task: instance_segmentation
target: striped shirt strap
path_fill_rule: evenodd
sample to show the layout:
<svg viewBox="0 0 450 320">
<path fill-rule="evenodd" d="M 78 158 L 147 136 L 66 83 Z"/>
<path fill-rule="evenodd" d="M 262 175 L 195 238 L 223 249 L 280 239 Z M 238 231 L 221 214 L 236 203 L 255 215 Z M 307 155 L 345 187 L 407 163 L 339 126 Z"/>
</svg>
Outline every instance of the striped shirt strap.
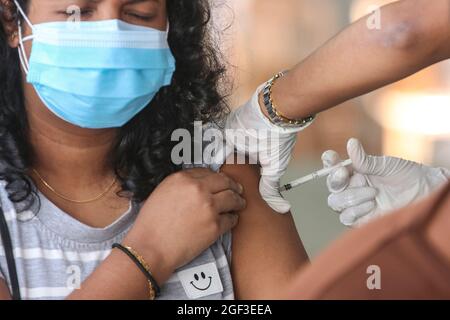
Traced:
<svg viewBox="0 0 450 320">
<path fill-rule="evenodd" d="M 3 211 L 2 207 L 0 205 L 0 232 L 2 240 L 8 267 L 8 271 L 12 289 L 12 300 L 21 300 L 20 289 L 18 279 L 17 271 L 14 257 L 12 244 L 8 226 L 7 225 L 6 218 Z"/>
</svg>

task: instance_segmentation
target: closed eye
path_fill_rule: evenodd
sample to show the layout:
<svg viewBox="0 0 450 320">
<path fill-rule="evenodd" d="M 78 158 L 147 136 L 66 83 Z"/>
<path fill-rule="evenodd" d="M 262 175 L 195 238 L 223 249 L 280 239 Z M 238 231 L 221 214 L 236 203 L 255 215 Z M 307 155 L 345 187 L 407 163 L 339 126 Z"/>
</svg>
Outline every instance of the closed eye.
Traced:
<svg viewBox="0 0 450 320">
<path fill-rule="evenodd" d="M 151 21 L 154 17 L 155 19 L 155 15 L 146 15 L 133 12 L 128 12 L 125 14 L 132 18 L 141 20 L 147 22 Z"/>
</svg>

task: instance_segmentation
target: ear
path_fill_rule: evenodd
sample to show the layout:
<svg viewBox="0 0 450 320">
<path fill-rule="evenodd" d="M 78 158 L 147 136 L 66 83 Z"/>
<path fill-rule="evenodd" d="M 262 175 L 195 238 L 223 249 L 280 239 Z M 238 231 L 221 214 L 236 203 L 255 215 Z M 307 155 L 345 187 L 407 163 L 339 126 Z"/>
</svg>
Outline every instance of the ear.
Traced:
<svg viewBox="0 0 450 320">
<path fill-rule="evenodd" d="M 9 34 L 8 43 L 11 48 L 17 48 L 19 45 L 19 38 L 18 33 L 17 31 L 13 31 L 13 32 Z"/>
<path fill-rule="evenodd" d="M 19 46 L 19 38 L 18 33 L 16 30 L 10 37 L 9 45 L 13 48 L 18 48 Z"/>
</svg>

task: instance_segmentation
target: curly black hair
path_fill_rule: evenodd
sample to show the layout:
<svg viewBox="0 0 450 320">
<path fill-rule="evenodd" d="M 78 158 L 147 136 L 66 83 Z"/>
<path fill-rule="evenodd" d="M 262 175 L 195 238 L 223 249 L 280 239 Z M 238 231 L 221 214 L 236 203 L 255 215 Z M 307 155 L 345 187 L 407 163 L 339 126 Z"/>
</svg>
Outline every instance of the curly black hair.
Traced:
<svg viewBox="0 0 450 320">
<path fill-rule="evenodd" d="M 162 88 L 146 108 L 119 130 L 118 135 L 110 154 L 111 164 L 121 184 L 120 196 L 129 195 L 135 201 L 141 202 L 146 199 L 161 181 L 169 175 L 182 169 L 171 161 L 171 151 L 175 142 L 171 142 L 171 133 L 179 127 L 192 131 L 194 121 L 213 122 L 220 123 L 229 111 L 227 100 L 230 83 L 226 76 L 225 61 L 211 35 L 211 5 L 209 0 L 167 0 L 167 7 L 170 25 L 169 44 L 176 61 L 176 69 L 170 85 Z M 10 47 L 7 42 L 12 32 L 5 27 L 20 19 L 13 1 L 1 0 L 0 6 L 4 24 L 0 24 L 0 180 L 5 181 L 10 200 L 16 203 L 26 200 L 31 204 L 34 199 L 33 185 L 26 173 L 33 164 L 33 151 L 29 141 L 29 129 L 24 103 L 20 64 L 17 50 Z M 30 0 L 19 0 L 21 7 L 26 8 Z"/>
</svg>

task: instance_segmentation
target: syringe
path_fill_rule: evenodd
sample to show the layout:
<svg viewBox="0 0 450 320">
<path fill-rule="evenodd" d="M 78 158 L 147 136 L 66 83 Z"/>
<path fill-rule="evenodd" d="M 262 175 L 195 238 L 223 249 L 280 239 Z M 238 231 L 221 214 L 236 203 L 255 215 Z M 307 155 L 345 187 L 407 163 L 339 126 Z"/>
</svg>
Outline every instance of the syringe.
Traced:
<svg viewBox="0 0 450 320">
<path fill-rule="evenodd" d="M 281 187 L 280 188 L 280 192 L 288 191 L 292 189 L 300 186 L 314 180 L 324 177 L 328 175 L 333 171 L 338 168 L 348 166 L 352 164 L 352 160 L 348 159 L 332 167 L 319 170 L 301 178 L 295 180 Z"/>
</svg>

